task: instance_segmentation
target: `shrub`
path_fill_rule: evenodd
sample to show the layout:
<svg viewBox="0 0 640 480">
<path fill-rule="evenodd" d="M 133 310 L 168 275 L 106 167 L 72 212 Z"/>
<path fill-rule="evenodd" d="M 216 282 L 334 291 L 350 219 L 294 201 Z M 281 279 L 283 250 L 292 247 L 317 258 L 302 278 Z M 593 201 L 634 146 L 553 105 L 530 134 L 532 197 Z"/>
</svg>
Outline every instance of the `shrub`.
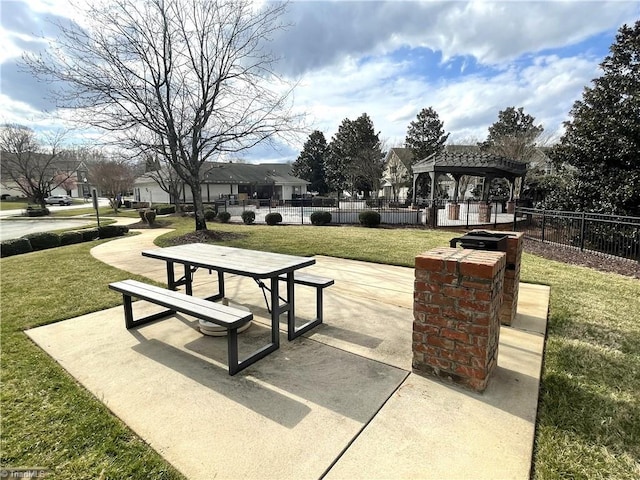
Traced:
<svg viewBox="0 0 640 480">
<path fill-rule="evenodd" d="M 336 198 L 328 197 L 317 196 L 312 198 L 312 206 L 315 207 L 335 207 L 339 204 Z"/>
<path fill-rule="evenodd" d="M 13 239 L 2 241 L 0 244 L 0 257 L 6 257 L 26 253 L 33 251 L 32 245 L 28 239 L 24 238 L 19 238 L 17 239 Z"/>
<path fill-rule="evenodd" d="M 138 210 L 137 210 L 141 220 L 145 223 L 147 222 L 146 215 L 146 209 L 140 209 Z"/>
<path fill-rule="evenodd" d="M 103 239 L 107 238 L 111 238 L 121 236 L 125 234 L 129 231 L 128 227 L 124 225 L 109 225 L 103 226 L 98 228 L 99 238 Z"/>
<path fill-rule="evenodd" d="M 81 231 L 83 240 L 83 242 L 95 240 L 99 238 L 99 232 L 97 228 L 91 228 L 89 229 L 85 229 Z"/>
<path fill-rule="evenodd" d="M 254 223 L 255 219 L 255 212 L 252 210 L 246 210 L 242 212 L 241 217 L 244 223 L 248 225 Z"/>
<path fill-rule="evenodd" d="M 26 216 L 31 217 L 47 216 L 51 212 L 49 212 L 48 208 L 43 208 L 37 205 L 28 205 L 26 211 Z"/>
<path fill-rule="evenodd" d="M 182 212 L 186 213 L 193 212 L 194 212 L 194 207 L 191 203 L 191 205 L 183 205 L 181 206 Z"/>
<path fill-rule="evenodd" d="M 206 221 L 214 221 L 216 217 L 216 210 L 210 207 L 208 207 L 204 209 L 204 216 Z"/>
<path fill-rule="evenodd" d="M 371 210 L 360 212 L 359 217 L 360 224 L 366 227 L 375 227 L 379 225 L 381 221 L 381 217 L 379 213 Z"/>
<path fill-rule="evenodd" d="M 314 211 L 310 216 L 311 223 L 314 225 L 325 225 L 331 222 L 332 216 L 330 212 L 326 211 Z"/>
<path fill-rule="evenodd" d="M 83 236 L 82 232 L 78 231 L 71 231 L 67 232 L 60 233 L 60 246 L 75 244 L 83 242 Z"/>
<path fill-rule="evenodd" d="M 265 220 L 268 225 L 275 225 L 278 223 L 282 222 L 282 216 L 280 213 L 276 212 L 271 212 L 273 213 L 270 213 L 265 216 Z"/>
<path fill-rule="evenodd" d="M 231 217 L 231 215 L 229 212 L 225 211 L 221 212 L 220 211 L 217 215 L 218 220 L 222 223 L 228 223 Z"/>
<path fill-rule="evenodd" d="M 156 217 L 156 212 L 153 210 L 149 209 L 145 211 L 145 217 L 146 221 L 149 225 L 153 225 L 155 221 Z"/>
<path fill-rule="evenodd" d="M 23 236 L 23 238 L 27 239 L 30 243 L 34 251 L 57 247 L 61 245 L 60 237 L 58 234 L 50 232 L 37 232 L 39 233 L 34 233 Z"/>
<path fill-rule="evenodd" d="M 153 209 L 154 209 L 157 215 L 161 215 L 172 214 L 176 212 L 176 210 L 175 205 L 165 204 L 155 204 L 157 205 L 153 205 Z"/>
</svg>

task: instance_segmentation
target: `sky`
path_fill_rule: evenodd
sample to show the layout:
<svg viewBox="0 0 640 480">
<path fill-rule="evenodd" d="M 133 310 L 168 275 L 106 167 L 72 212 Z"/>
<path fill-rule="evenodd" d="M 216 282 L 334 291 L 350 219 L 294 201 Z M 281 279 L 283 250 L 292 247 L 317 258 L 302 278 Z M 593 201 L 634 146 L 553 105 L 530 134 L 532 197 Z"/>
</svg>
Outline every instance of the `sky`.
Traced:
<svg viewBox="0 0 640 480">
<path fill-rule="evenodd" d="M 408 125 L 423 108 L 431 107 L 437 112 L 451 143 L 466 144 L 484 140 L 491 124 L 497 121 L 499 112 L 510 106 L 521 107 L 545 128 L 545 141 L 552 142 L 558 139 L 574 102 L 580 99 L 584 88 L 601 75 L 599 65 L 608 53 L 618 30 L 625 23 L 631 25 L 640 18 L 640 1 L 425 1 L 294 1 L 290 4 L 283 19 L 290 27 L 276 35 L 272 42 L 273 52 L 282 59 L 278 65 L 279 74 L 298 83 L 294 93 L 295 109 L 306 114 L 306 122 L 311 130 L 321 130 L 329 142 L 345 118 L 353 120 L 367 112 L 386 148 L 403 145 Z M 56 30 L 49 20 L 63 21 L 73 17 L 74 10 L 66 0 L 0 0 L 0 123 L 21 123 L 42 132 L 52 131 L 64 125 L 47 93 L 47 85 L 40 83 L 19 65 L 22 52 L 39 50 L 44 44 L 38 37 L 56 37 Z M 296 140 L 278 142 L 278 149 L 259 146 L 242 154 L 243 160 L 253 163 L 295 161 L 306 139 L 304 135 Z M 73 138 L 91 138 L 95 133 L 78 129 Z"/>
</svg>

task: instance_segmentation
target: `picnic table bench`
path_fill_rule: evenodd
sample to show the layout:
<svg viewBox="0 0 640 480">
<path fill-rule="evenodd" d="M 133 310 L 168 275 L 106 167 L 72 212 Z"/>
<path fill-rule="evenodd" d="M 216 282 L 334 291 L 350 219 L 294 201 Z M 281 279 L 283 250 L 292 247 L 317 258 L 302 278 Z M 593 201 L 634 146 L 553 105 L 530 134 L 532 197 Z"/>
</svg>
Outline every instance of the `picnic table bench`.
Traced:
<svg viewBox="0 0 640 480">
<path fill-rule="evenodd" d="M 110 289 L 122 293 L 123 299 L 126 329 L 130 329 L 165 317 L 173 313 L 180 312 L 228 328 L 228 367 L 230 375 L 234 375 L 277 349 L 278 345 L 272 342 L 250 355 L 240 362 L 238 358 L 238 329 L 253 319 L 253 314 L 247 311 L 224 305 L 175 291 L 169 290 L 134 280 L 126 280 L 109 284 Z M 136 320 L 133 317 L 132 297 L 162 306 L 168 309 Z"/>
</svg>

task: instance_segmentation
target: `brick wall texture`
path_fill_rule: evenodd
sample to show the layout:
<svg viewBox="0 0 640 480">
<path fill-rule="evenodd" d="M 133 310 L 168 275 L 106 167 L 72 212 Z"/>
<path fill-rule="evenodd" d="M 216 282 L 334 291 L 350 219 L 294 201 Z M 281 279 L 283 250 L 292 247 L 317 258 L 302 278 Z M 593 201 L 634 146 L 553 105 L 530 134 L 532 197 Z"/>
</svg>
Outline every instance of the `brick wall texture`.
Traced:
<svg viewBox="0 0 640 480">
<path fill-rule="evenodd" d="M 503 296 L 503 286 L 507 255 L 503 252 L 497 252 L 441 247 L 426 252 L 416 257 L 415 262 L 413 342 L 413 367 L 416 372 L 444 378 L 476 391 L 482 391 L 486 388 L 491 372 L 495 369 L 497 362 L 500 322 L 499 314 Z"/>
</svg>

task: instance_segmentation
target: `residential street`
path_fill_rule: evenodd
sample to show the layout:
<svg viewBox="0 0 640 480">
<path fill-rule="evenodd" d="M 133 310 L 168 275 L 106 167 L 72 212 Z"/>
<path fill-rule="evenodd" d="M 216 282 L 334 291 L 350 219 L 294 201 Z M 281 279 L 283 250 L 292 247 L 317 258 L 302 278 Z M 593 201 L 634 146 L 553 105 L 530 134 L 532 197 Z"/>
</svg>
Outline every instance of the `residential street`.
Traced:
<svg viewBox="0 0 640 480">
<path fill-rule="evenodd" d="M 20 217 L 24 210 L 19 209 L 17 210 L 10 210 L 0 211 L 0 241 L 16 238 L 32 233 L 64 229 L 79 228 L 95 222 L 95 216 L 89 216 L 81 218 L 47 218 L 39 217 L 7 220 L 8 217 Z M 69 206 L 50 206 L 48 207 L 51 212 L 64 211 L 69 211 L 69 216 L 73 215 L 73 210 L 78 209 L 86 208 L 91 205 L 89 202 L 86 204 L 76 204 Z M 99 203 L 100 206 L 108 205 L 108 200 L 100 198 Z"/>
</svg>

